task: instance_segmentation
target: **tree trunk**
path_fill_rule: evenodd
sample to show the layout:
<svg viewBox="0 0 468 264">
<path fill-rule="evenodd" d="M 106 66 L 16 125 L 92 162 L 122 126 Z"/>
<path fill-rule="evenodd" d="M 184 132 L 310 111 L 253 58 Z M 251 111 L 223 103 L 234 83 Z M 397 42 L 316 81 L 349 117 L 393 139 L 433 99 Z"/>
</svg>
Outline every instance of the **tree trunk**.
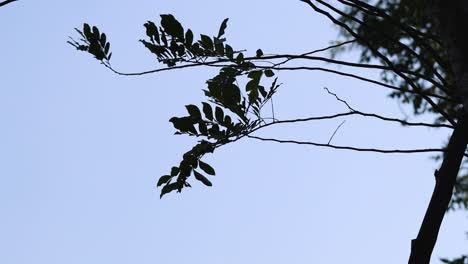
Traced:
<svg viewBox="0 0 468 264">
<path fill-rule="evenodd" d="M 436 20 L 441 39 L 447 50 L 451 67 L 455 80 L 456 90 L 453 92 L 463 101 L 463 108 L 462 113 L 452 134 L 441 166 L 439 170 L 435 172 L 436 181 L 435 188 L 419 231 L 417 238 L 412 240 L 409 264 L 429 264 L 432 252 L 435 245 L 440 227 L 451 198 L 462 160 L 465 153 L 468 141 L 468 48 L 468 36 L 465 31 L 468 26 L 468 1 L 464 0 L 454 0 L 450 1 L 434 0 L 431 4 L 432 11 Z"/>
<path fill-rule="evenodd" d="M 450 139 L 447 150 L 445 154 L 443 162 L 439 170 L 435 172 L 436 184 L 429 204 L 418 234 L 417 238 L 412 240 L 409 264 L 429 264 L 432 252 L 435 245 L 440 227 L 452 196 L 453 190 L 460 167 L 468 142 L 468 115 L 466 114 L 460 118 L 456 127 Z"/>
</svg>

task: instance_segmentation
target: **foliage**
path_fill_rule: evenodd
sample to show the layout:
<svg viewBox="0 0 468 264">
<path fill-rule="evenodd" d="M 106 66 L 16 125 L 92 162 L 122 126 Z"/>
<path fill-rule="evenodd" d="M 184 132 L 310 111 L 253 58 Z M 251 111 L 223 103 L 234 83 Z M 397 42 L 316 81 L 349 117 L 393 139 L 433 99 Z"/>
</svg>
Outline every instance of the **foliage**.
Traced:
<svg viewBox="0 0 468 264">
<path fill-rule="evenodd" d="M 208 164 L 201 160 L 204 155 L 213 152 L 216 148 L 237 140 L 249 134 L 265 122 L 262 117 L 262 109 L 271 99 L 279 87 L 275 73 L 269 69 L 257 69 L 255 64 L 246 60 L 242 52 L 234 51 L 232 47 L 226 43 L 224 36 L 228 18 L 222 22 L 217 36 L 213 37 L 201 34 L 199 39 L 195 40 L 191 29 L 185 30 L 179 21 L 173 15 L 161 15 L 160 26 L 150 20 L 144 24 L 148 40 L 139 40 L 149 51 L 157 57 L 158 61 L 170 67 L 174 67 L 181 63 L 203 63 L 211 57 L 230 64 L 221 67 L 218 74 L 207 81 L 207 88 L 203 90 L 208 102 L 202 102 L 201 107 L 194 105 L 185 105 L 188 115 L 180 117 L 173 117 L 169 120 L 176 130 L 176 134 L 192 136 L 200 138 L 198 144 L 184 154 L 178 166 L 174 166 L 169 174 L 160 177 L 157 186 L 162 186 L 161 196 L 174 191 L 180 192 L 185 187 L 192 187 L 187 181 L 190 175 L 207 186 L 212 186 L 211 182 L 203 173 L 215 176 L 215 170 Z M 91 30 L 89 24 L 83 24 L 83 30 L 75 29 L 82 36 L 81 43 L 73 40 L 70 44 L 82 51 L 88 52 L 104 64 L 108 65 L 111 55 L 105 34 L 99 35 L 99 30 L 95 27 Z M 247 83 L 243 89 L 239 88 L 238 79 L 246 79 Z M 256 56 L 261 57 L 264 53 L 257 49 Z"/>
<path fill-rule="evenodd" d="M 433 19 L 427 7 L 427 1 L 421 0 L 379 0 L 377 1 L 368 1 L 376 8 L 383 10 L 388 16 L 377 16 L 373 13 L 364 12 L 358 7 L 349 6 L 344 10 L 346 15 L 340 16 L 340 21 L 344 22 L 352 29 L 360 34 L 368 43 L 357 41 L 356 45 L 361 51 L 360 62 L 369 62 L 373 60 L 379 60 L 369 47 L 369 45 L 377 49 L 390 60 L 398 69 L 407 69 L 421 74 L 423 78 L 419 76 L 407 76 L 424 91 L 446 95 L 453 95 L 454 86 L 446 51 L 437 35 L 433 35 L 436 30 Z M 382 71 L 381 76 L 384 81 L 398 86 L 404 90 L 392 92 L 390 96 L 413 106 L 414 114 L 422 114 L 426 112 L 438 113 L 430 105 L 418 96 L 403 92 L 411 89 L 407 81 L 403 80 L 392 71 Z M 460 103 L 443 100 L 438 100 L 437 104 L 453 117 L 460 109 Z M 352 37 L 341 28 L 341 34 L 347 39 Z M 440 87 L 435 83 L 444 79 L 444 87 Z M 446 121 L 443 116 L 438 116 L 437 121 L 441 122 Z M 403 30 L 401 25 L 408 25 L 408 30 Z M 418 36 L 415 31 L 426 33 Z M 389 17 L 395 23 L 389 23 Z"/>
<path fill-rule="evenodd" d="M 202 159 L 205 154 L 212 153 L 218 148 L 246 137 L 282 143 L 306 144 L 344 149 L 390 153 L 440 152 L 447 153 L 448 149 L 387 150 L 338 146 L 320 143 L 260 138 L 249 134 L 272 124 L 328 119 L 346 115 L 355 114 L 407 125 L 433 127 L 447 127 L 457 131 L 456 119 L 462 111 L 461 97 L 457 95 L 446 51 L 436 33 L 434 23 L 423 0 L 379 0 L 373 1 L 339 0 L 346 8 L 342 11 L 322 0 L 315 1 L 340 15 L 338 19 L 309 0 L 301 0 L 339 26 L 346 40 L 326 48 L 298 55 L 266 55 L 259 48 L 253 56 L 247 57 L 243 51 L 233 49 L 226 41 L 225 35 L 228 19 L 222 21 L 217 35 L 212 37 L 201 33 L 197 39 L 191 29 L 185 29 L 173 15 L 167 14 L 161 15 L 160 23 L 149 21 L 144 24 L 147 38 L 140 41 L 166 68 L 145 72 L 152 73 L 164 70 L 197 66 L 218 67 L 219 73 L 207 81 L 204 93 L 207 100 L 199 104 L 186 105 L 187 115 L 180 117 L 173 117 L 169 120 L 176 130 L 175 134 L 192 136 L 198 139 L 197 144 L 183 155 L 179 165 L 172 167 L 169 174 L 160 177 L 157 186 L 162 187 L 161 196 L 174 191 L 181 192 L 183 188 L 191 186 L 188 180 L 191 176 L 207 186 L 213 186 L 207 175 L 215 176 L 215 170 Z M 277 120 L 273 117 L 270 123 L 263 118 L 262 109 L 272 98 L 279 86 L 274 70 L 319 70 L 358 79 L 392 89 L 391 97 L 412 105 L 415 114 L 432 113 L 438 114 L 434 124 L 418 123 L 361 112 L 354 109 L 336 95 L 328 91 L 347 106 L 350 112 L 326 116 L 292 120 Z M 78 41 L 72 40 L 68 42 L 77 49 L 91 54 L 104 65 L 116 73 L 124 75 L 140 75 L 119 73 L 110 66 L 111 52 L 105 34 L 100 34 L 97 28 L 84 23 L 83 30 L 75 30 L 83 37 Z M 295 59 L 322 61 L 353 67 L 381 69 L 383 82 L 348 73 L 317 67 L 280 67 L 284 64 Z M 331 49 L 333 57 L 349 43 L 353 43 L 361 50 L 360 64 L 316 56 L 311 54 Z M 456 182 L 455 191 L 449 209 L 468 208 L 468 176 L 459 176 Z M 447 208 L 447 203 L 429 208 L 438 214 Z M 444 263 L 464 263 L 466 256 L 450 261 L 443 258 Z M 435 235 L 430 232 L 431 242 L 436 240 L 438 227 L 430 225 L 431 230 L 436 229 Z M 275 64 L 269 60 L 284 60 Z M 446 192 L 447 199 L 452 193 Z M 262 62 L 272 64 L 265 66 Z"/>
</svg>

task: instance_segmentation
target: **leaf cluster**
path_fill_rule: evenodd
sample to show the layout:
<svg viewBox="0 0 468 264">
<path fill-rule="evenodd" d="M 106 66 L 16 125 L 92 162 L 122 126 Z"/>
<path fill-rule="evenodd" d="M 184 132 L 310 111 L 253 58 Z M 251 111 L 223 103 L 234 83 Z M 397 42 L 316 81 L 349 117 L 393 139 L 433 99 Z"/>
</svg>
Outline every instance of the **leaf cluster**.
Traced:
<svg viewBox="0 0 468 264">
<path fill-rule="evenodd" d="M 76 28 L 74 29 L 79 33 L 82 38 L 80 39 L 81 43 L 71 38 L 71 40 L 66 42 L 68 43 L 78 49 L 78 50 L 87 52 L 93 55 L 97 60 L 102 61 L 104 60 L 109 61 L 111 58 L 112 54 L 110 51 L 110 44 L 107 40 L 106 33 L 100 33 L 98 27 L 94 26 L 91 28 L 87 23 L 84 23 L 82 31 Z"/>
</svg>

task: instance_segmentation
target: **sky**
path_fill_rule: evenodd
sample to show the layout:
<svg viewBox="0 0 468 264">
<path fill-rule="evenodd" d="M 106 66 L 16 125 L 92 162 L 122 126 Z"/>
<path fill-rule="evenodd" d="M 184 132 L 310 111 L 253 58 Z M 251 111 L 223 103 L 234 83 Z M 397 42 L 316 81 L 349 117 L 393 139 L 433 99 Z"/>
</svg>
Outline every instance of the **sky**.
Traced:
<svg viewBox="0 0 468 264">
<path fill-rule="evenodd" d="M 77 37 L 73 28 L 82 26 L 83 21 L 96 26 L 107 34 L 113 52 L 112 65 L 122 72 L 142 71 L 162 67 L 138 41 L 145 37 L 144 23 L 148 20 L 158 21 L 159 14 L 171 13 L 196 33 L 215 35 L 223 18 L 230 18 L 226 34 L 233 47 L 254 53 L 259 47 L 266 53 L 300 53 L 323 47 L 338 38 L 337 29 L 326 20 L 299 1 L 181 1 L 142 0 L 136 1 L 36 1 L 21 0 L 0 9 L 0 234 L 0 263 L 9 264 L 111 264 L 258 263 L 377 263 L 388 264 L 405 263 L 409 257 L 410 241 L 416 236 L 434 185 L 433 171 L 438 165 L 429 154 L 389 155 L 334 150 L 312 147 L 242 140 L 222 148 L 205 158 L 217 171 L 211 189 L 192 181 L 193 188 L 159 198 L 156 180 L 180 161 L 182 154 L 195 144 L 195 138 L 175 135 L 169 117 L 185 115 L 185 104 L 201 104 L 206 81 L 217 73 L 212 69 L 189 69 L 135 77 L 124 77 L 113 74 L 90 56 L 66 44 L 68 36 Z M 358 110 L 396 117 L 410 116 L 409 120 L 432 121 L 431 116 L 411 117 L 411 109 L 387 97 L 388 91 L 374 85 L 318 72 L 280 72 L 279 77 L 283 84 L 275 98 L 275 117 L 284 119 L 345 112 L 347 108 L 325 92 L 326 86 Z M 363 147 L 398 148 L 441 147 L 450 132 L 445 129 L 408 128 L 360 117 L 348 117 L 333 140 L 333 144 Z M 465 234 L 467 223 L 466 213 L 448 213 L 443 224 L 433 257 L 455 257 L 467 251 L 468 243 Z M 324 122 L 277 126 L 258 134 L 270 137 L 326 142 L 343 119 Z M 353 71 L 377 79 L 378 72 Z M 341 56 L 348 60 L 356 59 L 356 53 L 352 52 Z"/>
</svg>

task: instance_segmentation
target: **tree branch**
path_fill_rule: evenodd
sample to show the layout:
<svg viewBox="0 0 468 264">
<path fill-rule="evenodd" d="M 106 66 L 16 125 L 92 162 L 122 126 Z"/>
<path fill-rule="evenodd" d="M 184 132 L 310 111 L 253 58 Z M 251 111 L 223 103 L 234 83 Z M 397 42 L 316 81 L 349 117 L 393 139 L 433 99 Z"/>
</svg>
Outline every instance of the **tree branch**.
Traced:
<svg viewBox="0 0 468 264">
<path fill-rule="evenodd" d="M 445 149 L 438 149 L 434 148 L 424 149 L 397 149 L 389 150 L 370 148 L 361 148 L 346 146 L 340 146 L 328 144 L 312 142 L 308 142 L 292 140 L 283 140 L 271 138 L 266 138 L 255 136 L 250 135 L 246 135 L 246 137 L 263 141 L 267 141 L 281 143 L 286 143 L 302 145 L 311 145 L 321 147 L 326 147 L 335 149 L 350 150 L 361 152 L 372 152 L 388 154 L 402 154 L 417 153 L 440 152 L 445 152 Z"/>
<path fill-rule="evenodd" d="M 401 47 L 405 49 L 412 55 L 417 58 L 424 64 L 430 69 L 432 69 L 432 73 L 442 82 L 443 86 L 438 88 L 448 95 L 451 95 L 450 91 L 449 91 L 444 87 L 450 87 L 443 76 L 422 56 L 418 54 L 411 48 L 409 46 L 390 36 L 383 31 L 379 31 L 374 27 L 366 23 L 335 8 L 331 9 L 336 12 L 342 16 L 347 18 L 360 24 L 365 27 L 382 36 L 386 39 L 391 41 L 397 44 Z M 356 4 L 351 4 L 348 2 L 341 0 L 337 0 L 344 4 L 349 6 L 353 6 L 359 8 Z M 374 8 L 374 10 L 379 10 L 378 8 Z M 369 11 L 365 13 L 371 14 Z M 441 57 L 435 57 L 435 59 L 440 58 Z"/>
<path fill-rule="evenodd" d="M 269 69 L 283 71 L 305 70 L 314 71 L 322 71 L 353 78 L 363 81 L 379 85 L 383 87 L 403 92 L 416 94 L 421 96 L 421 92 L 417 92 L 412 90 L 407 90 L 399 87 L 363 77 L 357 75 L 335 70 L 319 67 L 309 67 L 305 66 L 291 67 L 283 67 L 261 66 L 256 65 L 256 68 L 263 69 Z M 104 63 L 103 64 L 114 73 L 123 76 L 138 76 L 179 69 L 187 68 L 204 66 L 217 67 L 221 67 L 232 66 L 227 64 L 221 64 L 229 61 L 224 60 L 222 61 L 214 61 L 206 62 L 192 63 L 170 67 L 151 70 L 139 72 L 127 73 L 121 72 L 115 69 L 108 64 Z M 448 101 L 453 101 L 453 99 L 441 95 L 429 93 L 422 91 L 424 95 Z M 361 64 L 361 66 L 355 66 L 358 67 L 370 68 L 381 67 L 385 67 L 378 65 L 371 65 Z M 352 64 L 347 66 L 353 66 Z"/>
<path fill-rule="evenodd" d="M 19 0 L 5 0 L 7 1 L 0 2 L 0 7 L 4 6 L 5 5 L 9 4 L 13 2 L 17 1 Z"/>
<path fill-rule="evenodd" d="M 334 18 L 331 14 L 318 7 L 313 3 L 309 0 L 299 0 L 306 3 L 312 8 L 312 9 L 321 14 L 325 16 L 331 21 L 335 24 L 341 27 L 347 31 L 355 38 L 362 41 L 376 56 L 383 60 L 392 71 L 399 76 L 405 80 L 412 88 L 422 96 L 424 100 L 430 104 L 434 110 L 440 114 L 453 125 L 457 124 L 450 115 L 449 115 L 430 98 L 422 93 L 421 92 L 422 89 L 418 86 L 409 78 L 403 72 L 396 68 L 390 60 L 376 49 L 365 39 L 351 29 L 350 27 Z M 326 6 L 330 6 L 322 0 L 315 0 L 318 2 Z"/>
<path fill-rule="evenodd" d="M 358 115 L 366 117 L 371 117 L 385 121 L 398 123 L 405 126 L 423 127 L 440 128 L 448 128 L 453 129 L 454 127 L 448 124 L 437 124 L 418 122 L 410 122 L 403 120 L 395 118 L 386 117 L 371 113 L 367 113 L 358 111 L 350 111 L 352 112 L 340 113 L 332 115 L 311 117 L 305 118 L 293 119 L 285 120 L 281 120 L 265 124 L 260 126 L 253 131 L 276 124 L 296 123 L 321 120 L 333 119 L 341 117 L 354 115 Z"/>
</svg>

